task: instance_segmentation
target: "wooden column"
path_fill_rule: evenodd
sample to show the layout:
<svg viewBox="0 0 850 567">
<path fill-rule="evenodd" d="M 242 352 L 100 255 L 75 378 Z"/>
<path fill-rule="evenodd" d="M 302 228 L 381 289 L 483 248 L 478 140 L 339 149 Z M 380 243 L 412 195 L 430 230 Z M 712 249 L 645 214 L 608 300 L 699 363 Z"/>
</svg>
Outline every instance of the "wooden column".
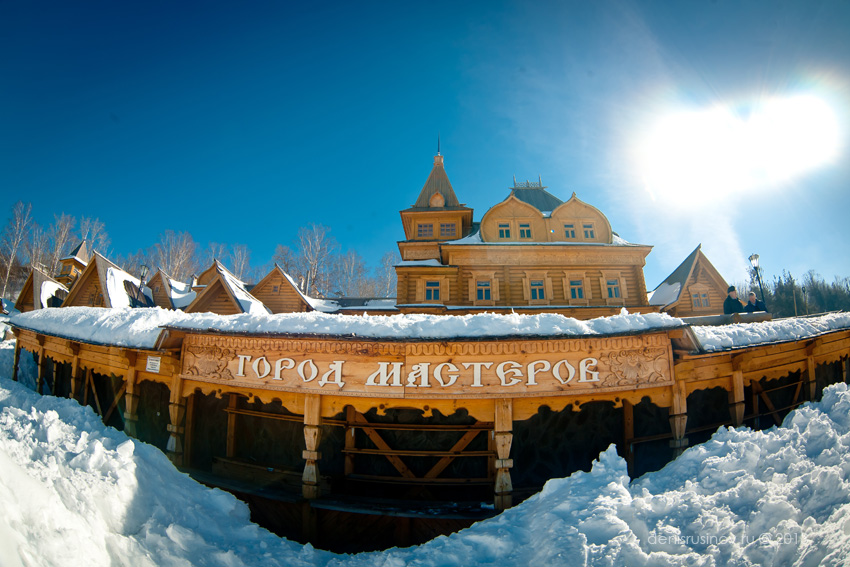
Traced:
<svg viewBox="0 0 850 567">
<path fill-rule="evenodd" d="M 687 420 L 687 397 L 684 381 L 676 380 L 673 386 L 672 406 L 670 410 L 670 415 L 669 419 L 674 439 L 670 441 L 670 445 L 674 450 L 675 457 L 680 456 L 688 445 L 688 440 L 685 436 Z"/>
<path fill-rule="evenodd" d="M 125 384 L 126 386 L 124 396 L 125 405 L 124 418 L 124 430 L 127 435 L 133 437 L 137 437 L 137 428 L 138 417 L 137 413 L 138 399 L 136 379 L 137 379 L 136 371 L 137 353 L 128 350 L 125 354 L 125 361 L 128 366 L 125 376 Z"/>
<path fill-rule="evenodd" d="M 634 428 L 634 423 L 633 404 L 627 400 L 623 400 L 624 432 L 624 442 L 623 449 L 624 455 L 627 465 L 627 470 L 630 477 L 634 475 L 634 454 L 633 450 Z"/>
<path fill-rule="evenodd" d="M 304 423 L 305 449 L 302 454 L 305 464 L 302 479 L 302 488 L 303 498 L 312 499 L 319 497 L 319 474 L 317 461 L 321 458 L 318 448 L 321 435 L 321 396 L 317 394 L 307 394 L 305 398 Z"/>
<path fill-rule="evenodd" d="M 356 437 L 355 439 L 356 430 L 353 426 L 356 419 L 356 413 L 354 407 L 349 405 L 345 409 L 345 419 L 346 423 L 344 445 L 345 450 L 352 450 L 356 448 Z M 346 477 L 354 473 L 354 453 L 345 453 L 344 460 L 344 473 Z"/>
<path fill-rule="evenodd" d="M 19 341 L 16 340 L 13 361 L 12 378 L 13 382 L 18 380 L 18 371 L 20 358 L 21 348 Z"/>
<path fill-rule="evenodd" d="M 73 355 L 71 363 L 70 388 L 69 395 L 69 399 L 77 399 L 79 392 L 80 383 L 83 378 L 82 374 L 82 369 L 80 365 L 80 359 L 79 355 L 80 349 L 80 344 L 73 341 L 70 345 Z"/>
<path fill-rule="evenodd" d="M 193 391 L 186 399 L 186 410 L 184 444 L 184 466 L 191 467 L 192 463 L 192 449 L 194 416 L 196 397 L 196 395 Z"/>
<path fill-rule="evenodd" d="M 510 458 L 510 453 L 512 442 L 512 399 L 496 399 L 495 404 L 494 438 L 497 457 L 494 463 L 495 467 L 494 502 L 496 510 L 503 510 L 509 508 L 512 504 L 512 485 L 510 470 L 513 466 L 513 462 Z"/>
<path fill-rule="evenodd" d="M 227 415 L 226 457 L 231 458 L 235 457 L 236 452 L 235 448 L 236 436 L 237 414 L 232 410 L 237 410 L 239 398 L 235 393 L 230 393 L 228 396 L 228 409 L 230 410 Z"/>
<path fill-rule="evenodd" d="M 43 335 L 38 335 L 37 340 L 39 347 L 37 353 L 38 358 L 37 367 L 36 393 L 43 394 L 44 378 L 46 363 L 44 344 L 45 339 Z"/>
<path fill-rule="evenodd" d="M 742 426 L 745 412 L 745 400 L 743 376 L 743 372 L 741 369 L 740 364 L 733 362 L 733 373 L 731 377 L 731 387 L 729 391 L 729 410 L 734 427 Z"/>
<path fill-rule="evenodd" d="M 843 356 L 843 364 L 844 382 L 850 384 L 850 356 Z"/>
<path fill-rule="evenodd" d="M 183 438 L 184 430 L 183 423 L 186 409 L 185 400 L 182 396 L 182 380 L 176 374 L 172 381 L 170 396 L 169 409 L 170 422 L 167 428 L 170 434 L 167 444 L 167 453 L 170 460 L 177 466 L 183 466 Z"/>
<path fill-rule="evenodd" d="M 808 345 L 806 351 L 807 357 L 806 362 L 807 366 L 806 373 L 806 380 L 808 384 L 808 396 L 810 401 L 814 401 L 816 396 L 817 389 L 816 384 L 816 367 L 813 355 L 815 344 L 813 343 Z"/>
</svg>

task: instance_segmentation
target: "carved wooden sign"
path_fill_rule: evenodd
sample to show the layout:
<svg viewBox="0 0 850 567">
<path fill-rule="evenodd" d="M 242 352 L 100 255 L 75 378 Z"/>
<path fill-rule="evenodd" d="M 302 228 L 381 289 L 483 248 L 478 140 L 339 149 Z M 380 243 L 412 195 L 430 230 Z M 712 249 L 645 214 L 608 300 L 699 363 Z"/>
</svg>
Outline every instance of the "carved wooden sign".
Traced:
<svg viewBox="0 0 850 567">
<path fill-rule="evenodd" d="M 188 335 L 183 342 L 183 378 L 243 388 L 358 396 L 413 398 L 479 398 L 565 395 L 664 386 L 673 384 L 670 343 L 665 332 L 624 337 L 542 340 L 505 340 L 462 342 L 392 342 L 319 339 L 269 338 L 213 335 Z"/>
</svg>

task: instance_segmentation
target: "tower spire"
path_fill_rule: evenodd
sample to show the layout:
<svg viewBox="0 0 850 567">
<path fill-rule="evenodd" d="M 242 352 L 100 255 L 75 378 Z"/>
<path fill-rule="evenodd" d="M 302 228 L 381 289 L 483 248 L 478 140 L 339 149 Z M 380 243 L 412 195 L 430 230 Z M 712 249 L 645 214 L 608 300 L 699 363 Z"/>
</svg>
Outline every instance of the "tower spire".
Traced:
<svg viewBox="0 0 850 567">
<path fill-rule="evenodd" d="M 438 136 L 437 151 L 437 155 L 441 155 L 440 146 L 440 134 L 438 131 Z"/>
</svg>

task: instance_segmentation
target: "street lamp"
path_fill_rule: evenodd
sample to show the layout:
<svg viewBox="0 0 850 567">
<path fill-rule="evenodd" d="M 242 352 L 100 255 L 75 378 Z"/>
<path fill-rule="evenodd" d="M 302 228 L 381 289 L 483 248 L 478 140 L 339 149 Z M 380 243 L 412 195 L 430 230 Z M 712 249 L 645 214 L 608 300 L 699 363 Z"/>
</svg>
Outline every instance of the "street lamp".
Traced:
<svg viewBox="0 0 850 567">
<path fill-rule="evenodd" d="M 766 306 L 763 287 L 760 275 L 759 264 L 759 256 L 756 252 L 748 258 L 755 272 L 758 284 L 760 289 L 762 301 Z"/>
<path fill-rule="evenodd" d="M 149 270 L 149 268 L 146 264 L 142 264 L 140 268 L 140 282 L 138 287 L 136 291 L 136 296 L 135 298 L 137 303 L 141 303 L 140 302 L 139 294 L 141 293 L 141 288 L 145 285 L 145 280 Z"/>
</svg>

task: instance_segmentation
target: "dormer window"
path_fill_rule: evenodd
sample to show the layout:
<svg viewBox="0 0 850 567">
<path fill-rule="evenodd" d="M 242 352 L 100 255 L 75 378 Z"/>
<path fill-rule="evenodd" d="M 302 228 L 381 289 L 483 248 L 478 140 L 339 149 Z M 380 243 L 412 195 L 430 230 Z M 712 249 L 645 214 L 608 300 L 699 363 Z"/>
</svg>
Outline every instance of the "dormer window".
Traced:
<svg viewBox="0 0 850 567">
<path fill-rule="evenodd" d="M 565 237 L 568 241 L 576 238 L 575 224 L 569 223 L 571 224 L 564 224 Z"/>
<path fill-rule="evenodd" d="M 499 223 L 498 228 L 499 226 L 499 239 L 507 239 L 511 238 L 510 223 Z"/>
<path fill-rule="evenodd" d="M 593 223 L 583 223 L 584 238 L 590 240 L 595 238 L 595 234 L 594 227 Z"/>
<path fill-rule="evenodd" d="M 417 227 L 417 236 L 420 238 L 432 238 L 434 233 L 433 224 L 419 224 Z"/>
<path fill-rule="evenodd" d="M 530 223 L 519 223 L 519 235 L 521 239 L 531 239 L 531 232 Z"/>
</svg>

